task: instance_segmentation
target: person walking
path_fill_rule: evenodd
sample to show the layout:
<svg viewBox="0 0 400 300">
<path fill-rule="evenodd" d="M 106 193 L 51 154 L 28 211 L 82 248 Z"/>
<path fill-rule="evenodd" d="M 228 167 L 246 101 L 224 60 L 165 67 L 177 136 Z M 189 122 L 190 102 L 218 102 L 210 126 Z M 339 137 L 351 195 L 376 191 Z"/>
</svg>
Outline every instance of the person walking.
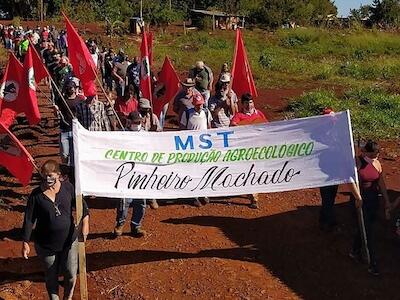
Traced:
<svg viewBox="0 0 400 300">
<path fill-rule="evenodd" d="M 142 237 L 146 235 L 146 231 L 142 229 L 142 222 L 145 214 L 146 206 L 146 200 L 142 199 L 122 198 L 119 202 L 116 213 L 116 225 L 113 232 L 115 237 L 122 236 L 124 227 L 128 214 L 129 207 L 133 205 L 133 211 L 131 220 L 130 224 L 132 236 L 138 238 Z M 135 132 L 144 131 L 142 125 L 143 119 L 138 111 L 134 111 L 129 114 L 127 121 L 127 126 L 126 130 Z"/>
<path fill-rule="evenodd" d="M 363 153 L 356 158 L 358 172 L 360 183 L 360 187 L 361 199 L 352 199 L 356 208 L 362 208 L 368 250 L 370 258 L 370 262 L 368 272 L 376 276 L 380 275 L 375 250 L 375 239 L 376 237 L 374 233 L 375 227 L 375 223 L 380 205 L 379 200 L 379 194 L 381 193 L 385 202 L 385 208 L 390 208 L 390 204 L 384 180 L 382 166 L 378 159 L 380 150 L 379 145 L 375 142 L 369 139 L 361 151 Z M 357 230 L 353 242 L 353 246 L 349 257 L 361 262 L 362 235 L 359 226 L 357 226 Z"/>
<path fill-rule="evenodd" d="M 73 212 L 75 205 L 75 193 L 73 185 L 69 182 L 60 180 L 60 165 L 53 160 L 48 160 L 43 165 L 41 169 L 41 175 L 42 181 L 39 187 L 35 188 L 30 195 L 28 201 L 25 212 L 22 233 L 23 231 L 22 254 L 23 258 L 28 259 L 30 252 L 29 242 L 34 231 L 34 244 L 36 252 L 42 263 L 45 269 L 45 277 L 46 287 L 50 300 L 59 300 L 59 285 L 58 278 L 61 272 L 64 278 L 64 295 L 63 299 L 72 299 L 78 268 L 78 235 L 85 241 L 89 231 L 89 214 L 87 206 L 83 201 L 83 214 L 82 223 L 75 227 Z"/>
</svg>

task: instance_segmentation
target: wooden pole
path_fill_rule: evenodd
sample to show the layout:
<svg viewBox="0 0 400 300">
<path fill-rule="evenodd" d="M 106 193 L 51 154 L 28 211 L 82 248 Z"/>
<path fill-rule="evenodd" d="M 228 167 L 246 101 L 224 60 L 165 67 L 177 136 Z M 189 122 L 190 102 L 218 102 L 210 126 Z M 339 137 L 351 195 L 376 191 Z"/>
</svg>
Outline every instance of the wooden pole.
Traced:
<svg viewBox="0 0 400 300">
<path fill-rule="evenodd" d="M 365 226 L 363 214 L 362 205 L 357 209 L 358 221 L 360 230 L 362 237 L 365 252 L 368 264 L 372 263 L 371 262 L 370 253 L 369 254 L 368 244 Z M 355 160 L 356 158 L 355 149 L 354 145 L 352 129 L 350 116 L 350 112 L 351 111 L 347 110 L 348 121 L 351 140 L 351 144 L 352 154 L 354 158 Z M 357 167 L 355 162 L 355 171 L 354 169 L 355 175 L 355 184 L 357 189 L 361 196 L 359 185 L 359 183 L 358 172 Z"/>
<path fill-rule="evenodd" d="M 98 76 L 97 72 L 95 72 L 96 78 L 97 81 L 101 89 L 105 96 L 107 101 L 112 109 L 113 112 L 116 117 L 117 120 L 122 130 L 125 131 L 125 130 L 124 126 L 123 126 L 121 121 L 115 110 L 113 105 L 112 105 L 111 101 L 108 96 L 105 90 L 104 89 L 103 85 Z"/>
<path fill-rule="evenodd" d="M 79 270 L 80 286 L 80 290 L 81 300 L 87 300 L 88 298 L 88 291 L 87 278 L 86 265 L 85 242 L 84 240 L 79 240 L 78 243 Z M 77 193 L 76 196 L 76 204 L 77 222 L 79 229 L 82 225 L 83 207 L 83 197 L 81 193 Z"/>
</svg>

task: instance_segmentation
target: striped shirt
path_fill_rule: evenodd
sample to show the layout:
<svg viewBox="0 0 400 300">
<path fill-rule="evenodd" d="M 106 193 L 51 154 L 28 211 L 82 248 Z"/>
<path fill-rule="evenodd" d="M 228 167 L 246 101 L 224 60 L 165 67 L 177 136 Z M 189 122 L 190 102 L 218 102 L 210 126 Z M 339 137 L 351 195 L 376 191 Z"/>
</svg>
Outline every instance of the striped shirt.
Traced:
<svg viewBox="0 0 400 300">
<path fill-rule="evenodd" d="M 79 103 L 75 106 L 76 116 L 79 121 L 83 127 L 90 131 L 111 131 L 111 127 L 109 117 L 113 115 L 113 112 L 111 107 L 106 108 L 102 101 L 94 100 L 90 101 L 92 102 L 83 101 Z"/>
</svg>

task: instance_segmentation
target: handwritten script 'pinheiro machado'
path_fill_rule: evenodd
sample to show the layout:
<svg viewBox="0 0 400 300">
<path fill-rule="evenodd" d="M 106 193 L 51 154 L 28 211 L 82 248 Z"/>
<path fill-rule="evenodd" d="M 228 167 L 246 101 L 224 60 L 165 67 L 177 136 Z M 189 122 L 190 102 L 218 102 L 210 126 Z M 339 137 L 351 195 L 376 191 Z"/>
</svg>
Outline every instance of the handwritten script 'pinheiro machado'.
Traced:
<svg viewBox="0 0 400 300">
<path fill-rule="evenodd" d="M 240 126 L 233 128 L 213 129 L 205 131 L 190 131 L 151 133 L 124 132 L 116 134 L 109 132 L 89 132 L 74 123 L 74 149 L 77 159 L 77 176 L 86 179 L 80 181 L 83 194 L 110 197 L 122 197 L 168 199 L 207 196 L 223 196 L 263 192 L 283 191 L 350 182 L 355 182 L 354 158 L 348 111 L 332 115 L 285 121 L 252 126 Z"/>
</svg>

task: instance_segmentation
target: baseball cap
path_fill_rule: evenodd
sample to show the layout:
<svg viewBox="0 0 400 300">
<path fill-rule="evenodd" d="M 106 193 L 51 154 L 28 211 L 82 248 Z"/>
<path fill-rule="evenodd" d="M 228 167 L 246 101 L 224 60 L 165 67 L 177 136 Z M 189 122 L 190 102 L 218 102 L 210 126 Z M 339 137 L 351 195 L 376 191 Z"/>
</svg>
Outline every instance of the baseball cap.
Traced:
<svg viewBox="0 0 400 300">
<path fill-rule="evenodd" d="M 196 93 L 193 97 L 193 102 L 192 100 L 193 105 L 198 105 L 203 104 L 205 103 L 204 99 L 202 95 L 198 93 Z"/>
</svg>

